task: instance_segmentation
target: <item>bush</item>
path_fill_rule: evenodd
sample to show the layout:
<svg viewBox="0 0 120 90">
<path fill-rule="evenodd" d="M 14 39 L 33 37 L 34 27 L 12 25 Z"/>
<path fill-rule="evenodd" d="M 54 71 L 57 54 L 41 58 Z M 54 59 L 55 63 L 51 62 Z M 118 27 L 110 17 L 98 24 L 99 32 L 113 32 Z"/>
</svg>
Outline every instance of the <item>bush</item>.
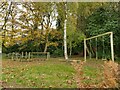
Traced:
<svg viewBox="0 0 120 90">
<path fill-rule="evenodd" d="M 63 50 L 59 49 L 57 49 L 53 52 L 53 56 L 57 56 L 62 57 L 63 55 Z"/>
</svg>

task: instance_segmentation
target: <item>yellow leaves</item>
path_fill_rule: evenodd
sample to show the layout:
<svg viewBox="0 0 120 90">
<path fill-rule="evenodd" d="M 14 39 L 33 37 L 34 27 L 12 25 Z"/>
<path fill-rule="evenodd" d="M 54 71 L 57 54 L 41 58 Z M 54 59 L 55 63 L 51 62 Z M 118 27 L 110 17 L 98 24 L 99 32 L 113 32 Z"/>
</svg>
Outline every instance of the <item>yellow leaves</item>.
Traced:
<svg viewBox="0 0 120 90">
<path fill-rule="evenodd" d="M 37 17 L 35 17 L 35 21 L 38 22 L 41 20 Z"/>
<path fill-rule="evenodd" d="M 60 32 L 56 30 L 52 31 L 51 30 L 50 34 L 52 38 L 59 37 L 57 38 L 62 38 L 61 32 Z"/>
<path fill-rule="evenodd" d="M 23 40 L 22 41 L 23 43 L 27 41 L 29 39 L 26 37 L 21 39 Z"/>
<path fill-rule="evenodd" d="M 40 32 L 38 30 L 34 30 L 34 33 L 33 33 L 36 37 L 40 37 Z"/>
<path fill-rule="evenodd" d="M 19 36 L 15 38 L 14 39 L 15 43 L 16 42 L 21 40 L 21 36 Z"/>
<path fill-rule="evenodd" d="M 105 61 L 103 66 L 104 68 L 104 75 L 105 81 L 103 82 L 107 85 L 105 86 L 109 86 L 107 87 L 109 88 L 113 87 L 111 88 L 116 87 L 117 87 L 117 80 L 116 82 L 117 78 L 118 73 L 117 75 L 118 71 L 118 63 L 116 63 L 112 61 Z"/>
<path fill-rule="evenodd" d="M 50 42 L 46 45 L 50 46 L 54 46 L 57 47 L 58 45 L 58 43 L 54 42 Z"/>
</svg>

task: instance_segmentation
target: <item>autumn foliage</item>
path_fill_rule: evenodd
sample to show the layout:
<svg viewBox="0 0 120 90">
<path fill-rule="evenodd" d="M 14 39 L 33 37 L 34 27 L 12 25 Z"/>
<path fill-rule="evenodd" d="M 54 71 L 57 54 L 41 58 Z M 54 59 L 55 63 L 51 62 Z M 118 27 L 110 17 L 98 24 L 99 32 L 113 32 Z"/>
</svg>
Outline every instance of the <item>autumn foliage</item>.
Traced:
<svg viewBox="0 0 120 90">
<path fill-rule="evenodd" d="M 118 66 L 119 64 L 112 61 L 105 61 L 103 66 L 104 70 L 103 74 L 104 76 L 104 80 L 102 84 L 103 87 L 108 88 L 114 88 L 118 87 L 118 80 L 120 71 L 119 73 L 118 69 L 119 70 Z"/>
</svg>

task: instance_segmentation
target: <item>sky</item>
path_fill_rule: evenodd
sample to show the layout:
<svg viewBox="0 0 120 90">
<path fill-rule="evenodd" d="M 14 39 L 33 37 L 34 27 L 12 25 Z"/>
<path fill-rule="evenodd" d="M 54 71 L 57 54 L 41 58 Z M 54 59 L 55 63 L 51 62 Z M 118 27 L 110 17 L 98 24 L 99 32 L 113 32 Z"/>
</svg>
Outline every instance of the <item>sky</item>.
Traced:
<svg viewBox="0 0 120 90">
<path fill-rule="evenodd" d="M 52 20 L 51 18 L 52 22 L 51 28 L 56 29 L 56 20 Z M 23 5 L 18 4 L 20 5 L 17 5 L 19 9 L 20 9 L 26 12 L 26 9 L 21 6 Z M 56 13 L 55 15 L 57 18 L 58 15 L 56 9 L 55 12 Z M 40 28 L 42 27 L 37 27 Z M 18 15 L 19 15 L 19 14 L 18 13 Z"/>
</svg>

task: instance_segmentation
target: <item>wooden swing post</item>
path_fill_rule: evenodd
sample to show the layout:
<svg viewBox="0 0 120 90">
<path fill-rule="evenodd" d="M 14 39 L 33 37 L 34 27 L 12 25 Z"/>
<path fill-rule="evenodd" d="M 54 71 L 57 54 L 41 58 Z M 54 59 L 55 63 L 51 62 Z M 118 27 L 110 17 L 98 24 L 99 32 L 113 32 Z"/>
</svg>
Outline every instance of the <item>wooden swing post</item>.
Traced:
<svg viewBox="0 0 120 90">
<path fill-rule="evenodd" d="M 114 60 L 114 52 L 113 39 L 113 32 L 108 32 L 106 33 L 105 33 L 95 36 L 88 38 L 84 39 L 84 59 L 86 62 L 86 50 L 87 44 L 86 46 L 86 41 L 89 40 L 96 38 L 96 42 L 97 41 L 97 37 L 105 36 L 106 35 L 110 35 L 110 40 L 111 52 L 111 58 L 113 62 Z M 98 59 L 98 56 L 96 51 L 96 59 Z M 97 44 L 97 42 L 95 43 Z M 96 45 L 96 46 L 97 46 L 98 45 Z"/>
</svg>

